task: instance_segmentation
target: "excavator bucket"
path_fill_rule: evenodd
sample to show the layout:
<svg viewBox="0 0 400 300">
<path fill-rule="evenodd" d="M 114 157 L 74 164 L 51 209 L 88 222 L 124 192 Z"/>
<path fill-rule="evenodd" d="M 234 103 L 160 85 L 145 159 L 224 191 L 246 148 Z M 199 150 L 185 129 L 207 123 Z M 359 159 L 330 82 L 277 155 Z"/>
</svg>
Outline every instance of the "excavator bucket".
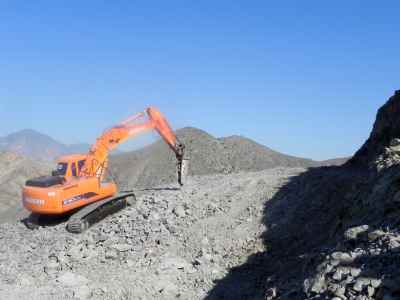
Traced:
<svg viewBox="0 0 400 300">
<path fill-rule="evenodd" d="M 181 186 L 185 184 L 189 169 L 189 162 L 190 162 L 189 158 L 183 158 L 179 160 L 177 166 L 178 177 L 178 181 Z"/>
</svg>

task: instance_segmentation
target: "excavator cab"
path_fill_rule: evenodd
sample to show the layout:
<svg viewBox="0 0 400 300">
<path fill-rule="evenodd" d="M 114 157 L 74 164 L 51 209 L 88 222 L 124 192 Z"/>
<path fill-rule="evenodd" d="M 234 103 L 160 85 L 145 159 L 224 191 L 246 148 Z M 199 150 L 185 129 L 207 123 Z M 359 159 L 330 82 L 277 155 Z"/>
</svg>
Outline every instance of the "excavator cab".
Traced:
<svg viewBox="0 0 400 300">
<path fill-rule="evenodd" d="M 87 155 L 74 154 L 76 155 L 70 155 L 61 157 L 58 161 L 56 170 L 52 171 L 52 176 L 58 176 L 63 177 L 66 179 L 79 176 L 81 170 L 85 162 L 86 156 Z"/>
</svg>

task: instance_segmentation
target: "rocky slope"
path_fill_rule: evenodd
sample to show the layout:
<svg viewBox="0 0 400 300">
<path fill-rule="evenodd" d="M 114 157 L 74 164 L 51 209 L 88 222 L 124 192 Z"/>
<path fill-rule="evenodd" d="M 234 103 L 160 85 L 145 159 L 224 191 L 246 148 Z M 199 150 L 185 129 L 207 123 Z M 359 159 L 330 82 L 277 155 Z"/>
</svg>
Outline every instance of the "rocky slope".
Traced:
<svg viewBox="0 0 400 300">
<path fill-rule="evenodd" d="M 346 181 L 351 185 L 337 194 L 336 200 L 340 202 L 341 212 L 336 234 L 330 237 L 336 236 L 337 241 L 330 251 L 324 251 L 325 256 L 311 278 L 307 279 L 304 283 L 304 289 L 308 296 L 316 295 L 335 296 L 341 299 L 400 299 L 400 232 L 399 228 L 400 204 L 400 146 L 400 91 L 397 91 L 378 112 L 376 120 L 369 138 L 342 171 L 348 175 L 357 173 L 357 177 Z"/>
<path fill-rule="evenodd" d="M 0 152 L 0 222 L 11 220 L 15 220 L 15 216 L 19 215 L 22 209 L 21 202 L 21 189 L 27 179 L 50 173 L 51 164 L 40 162 L 30 160 L 14 153 L 4 152 Z"/>
<path fill-rule="evenodd" d="M 186 145 L 186 152 L 191 161 L 190 166 L 189 175 L 224 174 L 228 174 L 246 171 L 257 171 L 277 167 L 308 167 L 320 165 L 320 163 L 310 160 L 289 156 L 272 150 L 249 139 L 238 136 L 234 136 L 218 139 L 203 131 L 195 128 L 188 127 L 177 131 L 178 138 Z M 175 158 L 172 152 L 162 141 L 159 141 L 141 150 L 114 156 L 111 159 L 111 170 L 114 175 L 121 186 L 149 187 L 174 181 L 176 177 L 175 170 Z"/>
</svg>

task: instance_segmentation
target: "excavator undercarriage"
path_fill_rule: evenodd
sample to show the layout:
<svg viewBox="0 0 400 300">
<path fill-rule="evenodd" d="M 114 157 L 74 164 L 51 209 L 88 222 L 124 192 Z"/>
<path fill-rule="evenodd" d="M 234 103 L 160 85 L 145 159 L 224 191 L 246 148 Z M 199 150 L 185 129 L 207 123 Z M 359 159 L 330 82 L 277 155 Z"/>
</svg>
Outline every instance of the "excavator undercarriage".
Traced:
<svg viewBox="0 0 400 300">
<path fill-rule="evenodd" d="M 67 224 L 66 228 L 69 232 L 74 233 L 80 233 L 84 231 L 94 224 L 102 220 L 107 216 L 112 214 L 128 206 L 133 204 L 136 198 L 134 193 L 121 193 L 113 197 L 98 201 L 87 206 L 78 211 L 71 216 Z"/>
</svg>

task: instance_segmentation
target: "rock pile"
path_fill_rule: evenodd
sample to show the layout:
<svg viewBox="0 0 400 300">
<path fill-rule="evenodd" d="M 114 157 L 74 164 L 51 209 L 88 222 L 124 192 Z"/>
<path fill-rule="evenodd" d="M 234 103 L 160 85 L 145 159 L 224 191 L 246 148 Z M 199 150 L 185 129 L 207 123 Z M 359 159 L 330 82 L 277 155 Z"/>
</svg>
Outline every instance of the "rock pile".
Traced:
<svg viewBox="0 0 400 300">
<path fill-rule="evenodd" d="M 234 136 L 223 138 L 216 138 L 205 132 L 195 128 L 188 127 L 177 131 L 178 138 L 186 145 L 186 151 L 187 155 L 190 159 L 190 164 L 189 175 L 227 174 L 250 171 L 258 171 L 278 167 L 310 167 L 325 164 L 306 159 L 289 156 L 272 150 L 249 139 L 238 136 Z M 111 171 L 121 186 L 133 187 L 150 187 L 176 181 L 176 175 L 175 168 L 176 161 L 173 154 L 163 141 L 159 141 L 149 146 L 140 150 L 111 157 Z"/>
<path fill-rule="evenodd" d="M 344 239 L 345 243 L 335 252 L 326 255 L 326 259 L 317 267 L 315 276 L 304 281 L 304 290 L 309 298 L 344 299 L 396 299 L 400 294 L 400 271 L 398 267 L 400 262 L 400 233 L 392 231 L 376 230 L 370 231 L 368 225 L 363 225 L 348 229 L 345 233 Z"/>
<path fill-rule="evenodd" d="M 252 253 L 263 250 L 262 233 L 264 229 L 262 222 L 263 206 L 289 177 L 297 174 L 304 169 L 272 169 L 266 171 L 228 175 L 214 175 L 190 178 L 188 184 L 178 190 L 174 185 L 144 192 L 138 195 L 136 203 L 124 210 L 107 218 L 81 235 L 74 235 L 66 232 L 64 223 L 29 232 L 22 224 L 0 224 L 0 299 L 203 299 L 216 282 L 224 277 L 231 267 L 241 264 L 246 257 Z"/>
</svg>

